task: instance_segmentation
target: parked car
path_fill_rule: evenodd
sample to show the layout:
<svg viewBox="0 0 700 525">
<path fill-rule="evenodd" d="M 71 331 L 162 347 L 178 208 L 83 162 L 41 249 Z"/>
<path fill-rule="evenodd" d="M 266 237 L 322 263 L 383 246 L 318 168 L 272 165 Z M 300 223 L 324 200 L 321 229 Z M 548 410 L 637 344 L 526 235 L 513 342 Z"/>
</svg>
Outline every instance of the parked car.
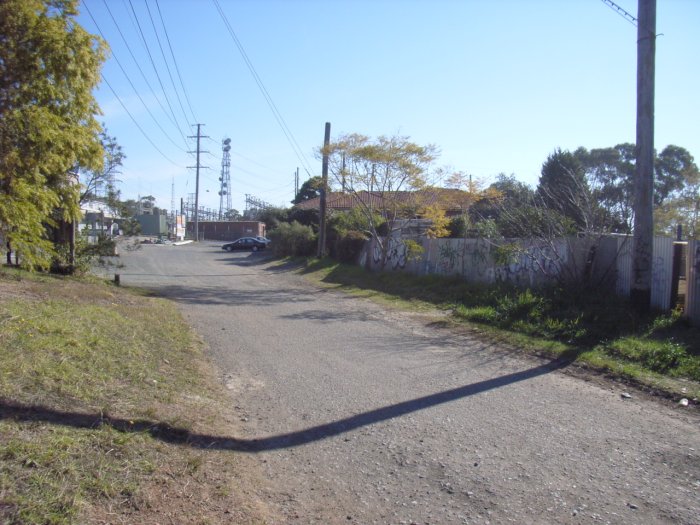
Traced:
<svg viewBox="0 0 700 525">
<path fill-rule="evenodd" d="M 248 250 L 255 251 L 264 250 L 268 244 L 257 239 L 252 237 L 243 237 L 229 243 L 223 244 L 221 248 L 226 251 L 241 250 Z"/>
</svg>

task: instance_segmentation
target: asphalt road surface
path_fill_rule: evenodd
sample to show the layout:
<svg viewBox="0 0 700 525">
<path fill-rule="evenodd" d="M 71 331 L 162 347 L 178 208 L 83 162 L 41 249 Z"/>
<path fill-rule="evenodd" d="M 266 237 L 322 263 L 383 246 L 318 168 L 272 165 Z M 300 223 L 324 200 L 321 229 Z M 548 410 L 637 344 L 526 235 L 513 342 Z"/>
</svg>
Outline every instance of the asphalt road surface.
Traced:
<svg viewBox="0 0 700 525">
<path fill-rule="evenodd" d="M 232 404 L 241 421 L 227 446 L 255 457 L 280 523 L 442 524 L 465 523 L 525 523 L 700 524 L 700 422 L 693 409 L 663 405 L 635 393 L 630 400 L 622 397 L 624 386 L 583 380 L 566 373 L 566 364 L 522 359 L 492 343 L 447 331 L 415 316 L 389 311 L 365 300 L 314 287 L 300 277 L 270 264 L 265 253 L 225 253 L 215 244 L 203 243 L 178 246 L 149 245 L 132 252 L 122 251 L 121 283 L 152 288 L 179 302 L 185 317 L 208 344 L 208 351 L 231 395 L 221 402 Z"/>
</svg>

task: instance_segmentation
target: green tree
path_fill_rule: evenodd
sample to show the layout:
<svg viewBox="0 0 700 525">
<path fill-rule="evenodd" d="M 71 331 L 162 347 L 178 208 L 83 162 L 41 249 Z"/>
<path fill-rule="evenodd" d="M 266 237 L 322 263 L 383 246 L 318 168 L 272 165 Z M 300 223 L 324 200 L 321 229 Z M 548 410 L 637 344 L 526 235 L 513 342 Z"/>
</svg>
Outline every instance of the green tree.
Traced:
<svg viewBox="0 0 700 525">
<path fill-rule="evenodd" d="M 697 171 L 693 156 L 684 148 L 673 145 L 668 145 L 655 157 L 654 204 L 658 206 L 662 205 L 666 199 L 679 197 L 683 192 L 688 182 L 693 179 L 692 172 Z"/>
<path fill-rule="evenodd" d="M 577 149 L 574 154 L 583 165 L 594 202 L 598 204 L 602 213 L 602 221 L 609 230 L 618 233 L 631 233 L 634 214 L 633 205 L 634 193 L 635 151 L 635 144 L 623 143 L 610 148 L 593 149 L 588 151 L 584 148 Z"/>
<path fill-rule="evenodd" d="M 314 232 L 318 232 L 319 228 L 319 211 L 317 208 L 309 209 L 302 209 L 294 207 L 288 210 L 286 221 L 291 223 L 295 221 L 305 226 L 310 226 Z"/>
<path fill-rule="evenodd" d="M 371 222 L 360 208 L 353 208 L 349 211 L 333 213 L 328 220 L 329 238 L 338 238 L 343 236 L 352 231 L 357 231 L 363 233 L 367 238 L 371 236 L 370 222 L 378 226 L 385 222 L 383 218 L 377 213 L 373 216 Z"/>
<path fill-rule="evenodd" d="M 84 169 L 79 167 L 79 171 L 81 186 L 80 202 L 82 203 L 87 200 L 98 198 L 105 200 L 109 205 L 114 205 L 118 198 L 119 193 L 115 187 L 116 177 L 126 157 L 121 148 L 114 137 L 109 136 L 104 130 L 100 134 L 103 151 L 103 160 L 101 165 L 97 168 L 91 168 Z"/>
<path fill-rule="evenodd" d="M 635 144 L 623 143 L 610 148 L 594 149 L 588 151 L 584 148 L 579 148 L 574 154 L 584 167 L 593 199 L 605 213 L 604 222 L 611 231 L 622 233 L 631 233 L 634 216 L 633 202 L 634 196 L 635 152 Z M 682 216 L 684 212 L 693 213 L 693 187 L 697 168 L 691 154 L 684 148 L 668 144 L 655 158 L 654 200 L 656 221 L 660 220 L 661 224 L 656 227 L 656 232 L 669 232 L 674 226 L 669 223 L 673 217 L 681 224 L 685 223 Z"/>
<path fill-rule="evenodd" d="M 472 228 L 478 223 L 493 221 L 497 227 L 498 232 L 504 237 L 513 238 L 522 235 L 522 226 L 519 222 L 510 219 L 519 215 L 518 211 L 532 206 L 534 202 L 534 192 L 530 186 L 517 180 L 513 174 L 507 175 L 500 173 L 492 184 L 485 190 L 483 198 L 479 200 L 470 208 L 469 215 L 463 226 L 455 223 L 456 230 L 462 227 L 467 228 Z"/>
<path fill-rule="evenodd" d="M 105 45 L 100 39 L 86 32 L 76 21 L 78 0 L 3 0 L 0 4 L 0 235 L 19 256 L 23 265 L 30 268 L 47 268 L 58 251 L 49 239 L 46 227 L 65 221 L 71 222 L 78 219 L 80 191 L 74 175 L 77 166 L 98 170 L 102 160 L 101 129 L 94 116 L 100 112 L 92 93 L 99 80 L 99 70 L 104 57 Z"/>
<path fill-rule="evenodd" d="M 548 208 L 571 220 L 579 230 L 584 230 L 590 227 L 592 208 L 593 204 L 583 165 L 577 157 L 570 152 L 558 149 L 547 158 L 542 167 L 541 174 L 536 192 L 537 198 Z"/>
<path fill-rule="evenodd" d="M 319 176 L 313 176 L 306 180 L 302 185 L 297 194 L 292 202 L 294 204 L 300 204 L 300 203 L 320 196 L 321 189 L 323 184 L 323 179 Z"/>
<path fill-rule="evenodd" d="M 655 230 L 657 234 L 675 236 L 679 225 L 685 238 L 696 239 L 700 238 L 700 173 L 691 156 L 689 161 L 680 172 L 683 180 L 681 189 L 673 191 L 670 195 L 664 198 L 661 204 L 657 205 L 654 210 L 655 224 Z"/>
<path fill-rule="evenodd" d="M 238 210 L 234 209 L 230 209 L 224 213 L 224 216 L 225 220 L 230 221 L 238 221 L 242 220 L 242 215 Z"/>
<path fill-rule="evenodd" d="M 390 234 L 397 229 L 397 220 L 405 218 L 412 218 L 420 203 L 408 202 L 404 197 L 406 191 L 414 192 L 425 187 L 427 183 L 427 172 L 437 154 L 437 149 L 431 145 L 423 146 L 410 142 L 408 137 L 396 136 L 391 137 L 381 136 L 375 139 L 359 134 L 351 134 L 342 136 L 328 146 L 329 170 L 336 183 L 343 186 L 352 197 L 355 205 L 365 216 L 370 234 L 374 238 L 381 250 L 385 262 L 388 244 L 378 232 L 377 216 L 382 217 Z"/>
<path fill-rule="evenodd" d="M 254 220 L 260 221 L 265 223 L 267 232 L 276 229 L 280 224 L 288 222 L 289 210 L 281 207 L 269 207 L 260 211 Z"/>
</svg>

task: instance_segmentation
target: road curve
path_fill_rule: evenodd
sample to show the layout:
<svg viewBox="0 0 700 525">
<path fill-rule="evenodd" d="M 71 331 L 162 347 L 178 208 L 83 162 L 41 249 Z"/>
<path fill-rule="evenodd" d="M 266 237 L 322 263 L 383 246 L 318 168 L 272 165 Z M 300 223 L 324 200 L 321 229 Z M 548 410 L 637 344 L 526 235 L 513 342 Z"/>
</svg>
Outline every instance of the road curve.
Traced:
<svg viewBox="0 0 700 525">
<path fill-rule="evenodd" d="M 428 325 L 418 319 L 330 290 L 319 290 L 297 276 L 268 263 L 265 254 L 225 253 L 215 244 L 201 243 L 182 246 L 150 245 L 122 253 L 121 283 L 151 288 L 179 303 L 185 317 L 208 344 L 208 351 L 231 395 L 221 402 L 232 404 L 242 422 L 224 446 L 254 455 L 281 523 L 441 524 L 482 523 L 608 523 L 617 524 L 700 524 L 700 427 L 697 416 L 686 409 L 667 407 L 636 396 L 624 400 L 620 388 L 586 382 L 559 371 L 567 365 L 519 358 L 493 344 Z"/>
</svg>

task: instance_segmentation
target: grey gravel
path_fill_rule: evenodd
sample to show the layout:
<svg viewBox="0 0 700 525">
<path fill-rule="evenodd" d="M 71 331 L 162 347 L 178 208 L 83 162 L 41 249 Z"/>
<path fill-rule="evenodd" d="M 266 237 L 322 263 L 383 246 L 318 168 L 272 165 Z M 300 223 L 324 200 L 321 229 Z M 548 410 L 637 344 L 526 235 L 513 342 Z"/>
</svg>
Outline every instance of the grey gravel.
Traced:
<svg viewBox="0 0 700 525">
<path fill-rule="evenodd" d="M 543 523 L 685 524 L 700 523 L 700 427 L 697 413 L 674 404 L 671 408 L 638 395 L 625 399 L 618 385 L 569 376 L 549 363 L 522 358 L 497 344 L 437 327 L 419 316 L 389 311 L 373 303 L 329 290 L 319 290 L 298 276 L 267 264 L 265 254 L 224 253 L 216 243 L 202 243 L 182 246 L 150 245 L 136 251 L 122 250 L 121 284 L 150 287 L 179 302 L 185 318 L 203 339 L 230 395 L 223 399 L 241 419 L 231 430 L 231 449 L 254 455 L 278 523 L 456 524 Z"/>
</svg>

